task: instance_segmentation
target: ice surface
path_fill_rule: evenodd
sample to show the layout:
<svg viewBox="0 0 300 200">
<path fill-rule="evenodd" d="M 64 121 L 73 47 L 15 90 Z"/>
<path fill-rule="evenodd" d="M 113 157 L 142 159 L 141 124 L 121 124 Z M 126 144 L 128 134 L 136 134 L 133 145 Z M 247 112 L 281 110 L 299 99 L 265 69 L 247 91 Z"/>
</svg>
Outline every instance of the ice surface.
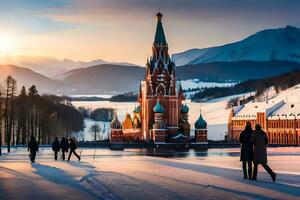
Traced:
<svg viewBox="0 0 300 200">
<path fill-rule="evenodd" d="M 199 152 L 192 150 L 188 152 L 157 152 L 157 156 L 147 156 L 149 152 L 139 149 L 133 149 L 122 151 L 111 151 L 107 149 L 95 149 L 91 148 L 77 149 L 78 153 L 82 151 L 82 161 L 53 161 L 53 155 L 50 148 L 41 148 L 35 164 L 31 164 L 28 160 L 28 154 L 23 147 L 15 150 L 10 154 L 0 157 L 0 199 L 10 200 L 15 199 L 88 199 L 205 199 L 300 199 L 300 147 L 296 148 L 269 148 L 269 163 L 271 167 L 277 174 L 277 182 L 273 183 L 264 170 L 259 172 L 257 182 L 242 179 L 241 163 L 239 161 L 239 149 L 211 149 Z"/>
</svg>

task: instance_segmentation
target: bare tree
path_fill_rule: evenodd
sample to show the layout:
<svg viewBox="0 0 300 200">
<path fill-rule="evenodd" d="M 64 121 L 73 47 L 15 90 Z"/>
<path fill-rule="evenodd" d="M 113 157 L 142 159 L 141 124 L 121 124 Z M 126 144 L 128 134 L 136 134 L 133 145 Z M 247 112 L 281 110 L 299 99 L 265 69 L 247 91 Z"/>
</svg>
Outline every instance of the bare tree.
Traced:
<svg viewBox="0 0 300 200">
<path fill-rule="evenodd" d="M 101 129 L 98 124 L 95 123 L 95 124 L 91 126 L 90 131 L 94 133 L 94 141 L 98 140 L 97 139 L 97 133 L 101 131 Z"/>
<path fill-rule="evenodd" d="M 2 89 L 0 85 L 0 155 L 2 155 Z"/>
<path fill-rule="evenodd" d="M 14 79 L 10 76 L 8 76 L 6 80 L 6 92 L 5 111 L 5 129 L 6 135 L 5 133 L 6 138 L 7 148 L 8 154 L 10 151 L 10 149 L 13 126 L 14 112 L 14 104 L 13 99 L 15 94 L 16 86 L 16 80 Z"/>
</svg>

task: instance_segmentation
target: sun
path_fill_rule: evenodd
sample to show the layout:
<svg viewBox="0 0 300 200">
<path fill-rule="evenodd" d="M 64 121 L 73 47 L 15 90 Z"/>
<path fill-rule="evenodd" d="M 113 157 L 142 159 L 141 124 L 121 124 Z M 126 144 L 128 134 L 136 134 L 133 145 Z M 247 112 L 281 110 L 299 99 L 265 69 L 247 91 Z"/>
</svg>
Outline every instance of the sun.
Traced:
<svg viewBox="0 0 300 200">
<path fill-rule="evenodd" d="M 3 34 L 0 33 L 0 55 L 7 55 L 11 54 L 15 47 L 15 44 L 13 38 L 7 35 Z"/>
</svg>

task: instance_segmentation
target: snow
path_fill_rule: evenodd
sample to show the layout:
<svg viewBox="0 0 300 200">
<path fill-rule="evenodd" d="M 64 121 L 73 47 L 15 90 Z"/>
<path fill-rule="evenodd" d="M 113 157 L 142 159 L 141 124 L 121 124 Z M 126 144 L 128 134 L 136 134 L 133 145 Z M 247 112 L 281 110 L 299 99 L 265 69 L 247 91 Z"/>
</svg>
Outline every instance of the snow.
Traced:
<svg viewBox="0 0 300 200">
<path fill-rule="evenodd" d="M 98 108 L 112 108 L 117 110 L 118 117 L 121 122 L 124 120 L 127 112 L 131 114 L 134 109 L 138 104 L 133 102 L 125 102 L 127 103 L 121 102 L 100 101 L 72 101 L 72 103 L 76 108 L 81 107 L 88 108 L 86 109 L 94 110 Z M 91 133 L 90 129 L 92 125 L 96 124 L 95 123 L 99 125 L 99 126 L 102 130 L 100 134 L 98 134 L 98 138 L 101 139 L 108 139 L 109 134 L 110 130 L 110 123 L 106 122 L 102 122 L 102 121 L 98 122 L 91 119 L 86 119 L 84 120 L 85 124 L 85 127 L 83 133 L 78 133 L 74 135 L 79 137 L 78 138 L 78 139 L 82 139 L 82 138 L 86 141 L 94 141 L 94 137 L 93 133 Z"/>
<path fill-rule="evenodd" d="M 300 29 L 289 26 L 284 28 L 264 30 L 252 35 L 241 41 L 221 46 L 201 49 L 194 49 L 172 55 L 178 66 L 189 64 L 220 62 L 252 61 L 264 61 L 283 60 L 287 61 L 300 62 L 299 56 L 300 40 Z"/>
<path fill-rule="evenodd" d="M 50 148 L 41 148 L 37 155 L 36 164 L 31 164 L 28 160 L 28 154 L 24 148 L 19 148 L 8 155 L 0 156 L 0 199 L 10 200 L 19 199 L 34 199 L 38 200 L 43 199 L 79 199 L 93 200 L 98 199 L 110 199 L 114 200 L 125 199 L 223 199 L 299 199 L 300 193 L 300 148 L 296 147 L 292 148 L 269 148 L 269 165 L 277 174 L 277 180 L 274 184 L 266 172 L 259 168 L 258 181 L 242 180 L 241 162 L 239 162 L 239 149 L 209 149 L 205 151 L 171 152 L 165 151 L 152 156 L 151 152 L 141 149 L 127 149 L 123 151 L 111 151 L 107 149 L 99 149 L 87 148 L 77 149 L 78 153 L 82 150 L 82 162 L 73 160 L 69 162 L 65 161 L 53 161 L 53 155 Z"/>
<path fill-rule="evenodd" d="M 269 119 L 300 119 L 300 103 L 295 104 L 293 103 L 286 103 L 278 109 L 273 112 L 272 113 L 269 117 Z"/>
<path fill-rule="evenodd" d="M 194 123 L 198 118 L 201 110 L 202 115 L 208 124 L 208 140 L 223 140 L 225 135 L 227 134 L 227 125 L 229 114 L 232 109 L 226 109 L 227 103 L 230 99 L 238 97 L 247 97 L 252 93 L 246 93 L 213 99 L 208 101 L 199 103 L 188 100 L 186 102 L 190 109 L 189 114 L 189 121 L 191 125 L 191 135 L 194 136 Z M 270 88 L 269 92 L 270 94 L 268 103 L 264 102 L 259 102 L 249 103 L 244 106 L 246 107 L 238 111 L 238 115 L 242 117 L 248 115 L 249 119 L 256 116 L 257 111 L 262 111 L 274 106 L 278 103 L 284 100 L 287 104 L 294 104 L 296 109 L 295 113 L 298 113 L 298 110 L 300 102 L 300 84 L 298 85 L 283 91 L 276 95 L 274 95 Z M 77 107 L 84 107 L 92 109 L 101 108 L 116 108 L 118 113 L 119 120 L 122 122 L 125 118 L 127 112 L 131 114 L 134 109 L 134 107 L 138 105 L 138 103 L 132 102 L 120 102 L 98 101 L 89 102 L 87 101 L 74 101 L 73 104 Z M 83 135 L 84 135 L 85 140 L 92 140 L 93 138 L 89 130 L 90 126 L 94 124 L 93 121 L 87 121 L 88 123 Z M 108 133 L 109 129 L 107 129 L 103 137 L 108 137 Z M 98 122 L 100 123 L 100 128 L 104 126 L 102 122 Z M 287 115 L 291 114 L 288 110 Z"/>
<path fill-rule="evenodd" d="M 208 140 L 224 140 L 224 138 L 227 133 L 227 125 L 230 109 L 226 109 L 227 103 L 230 99 L 237 97 L 247 96 L 251 93 L 246 93 L 244 94 L 235 95 L 219 98 L 213 99 L 209 101 L 200 103 L 196 102 L 192 102 L 188 99 L 186 102 L 190 109 L 189 114 L 189 121 L 191 125 L 191 135 L 194 136 L 194 124 L 198 118 L 201 110 L 202 115 L 208 124 Z M 98 101 L 91 101 L 93 102 L 85 101 L 73 101 L 72 104 L 76 107 L 83 107 L 88 108 L 93 110 L 99 108 L 113 108 L 117 109 L 118 117 L 121 122 L 125 120 L 126 112 L 132 114 L 133 108 L 139 104 L 132 102 L 120 102 Z M 86 124 L 86 127 L 83 133 L 85 140 L 94 140 L 90 132 L 89 133 L 90 128 L 94 123 L 92 120 L 85 120 Z M 109 133 L 105 133 L 103 137 L 107 137 Z M 100 123 L 100 127 L 105 126 L 100 122 L 96 123 Z"/>
<path fill-rule="evenodd" d="M 269 100 L 270 101 L 279 101 L 283 100 L 287 103 L 300 103 L 300 84 L 297 85 L 286 90 L 280 91 L 280 93 Z"/>
<path fill-rule="evenodd" d="M 69 97 L 74 98 L 87 97 L 88 98 L 92 97 L 105 98 L 110 98 L 114 95 L 104 95 L 106 94 L 100 95 L 88 95 L 85 94 L 81 95 L 68 95 Z"/>
<path fill-rule="evenodd" d="M 247 103 L 238 113 L 237 112 L 234 118 L 236 119 L 240 119 L 245 120 L 243 119 L 250 120 L 255 120 L 257 117 L 257 113 L 260 112 L 264 112 L 268 109 L 270 109 L 273 107 L 277 107 L 276 105 L 279 103 L 273 103 L 275 102 L 270 103 L 264 102 L 249 102 L 251 103 Z M 280 104 L 281 106 L 283 102 L 280 102 Z"/>
<path fill-rule="evenodd" d="M 234 118 L 237 119 L 246 119 L 250 120 L 252 119 L 256 119 L 257 112 L 266 112 L 267 116 L 269 116 L 269 119 L 300 119 L 300 84 L 278 93 L 278 94 L 274 92 L 274 87 L 269 88 L 265 93 L 260 99 L 265 100 L 261 102 L 250 102 L 243 106 L 243 108 L 237 112 Z M 268 97 L 268 102 L 267 100 Z"/>
<path fill-rule="evenodd" d="M 227 87 L 235 85 L 237 83 L 231 82 L 207 82 L 201 81 L 198 79 L 189 79 L 187 80 L 181 80 L 180 82 L 183 89 L 186 90 L 184 93 L 186 98 L 190 99 L 194 94 L 198 92 L 204 88 L 217 87 Z M 188 91 L 190 89 L 194 89 L 196 91 Z"/>
<path fill-rule="evenodd" d="M 184 90 L 197 88 L 202 89 L 202 88 L 219 87 L 227 87 L 235 85 L 237 83 L 230 83 L 214 82 L 205 82 L 201 81 L 198 79 L 190 79 L 186 80 L 181 80 L 180 82 Z"/>
</svg>

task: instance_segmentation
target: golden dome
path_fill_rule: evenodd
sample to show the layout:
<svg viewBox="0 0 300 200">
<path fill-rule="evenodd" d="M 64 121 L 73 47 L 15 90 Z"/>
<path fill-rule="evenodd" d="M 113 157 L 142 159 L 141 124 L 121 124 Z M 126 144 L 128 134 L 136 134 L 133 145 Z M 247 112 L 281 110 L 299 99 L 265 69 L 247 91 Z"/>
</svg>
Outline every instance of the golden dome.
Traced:
<svg viewBox="0 0 300 200">
<path fill-rule="evenodd" d="M 133 124 L 132 119 L 130 115 L 130 114 L 127 113 L 126 116 L 125 120 L 123 122 L 123 129 L 132 129 L 133 128 Z"/>
</svg>

